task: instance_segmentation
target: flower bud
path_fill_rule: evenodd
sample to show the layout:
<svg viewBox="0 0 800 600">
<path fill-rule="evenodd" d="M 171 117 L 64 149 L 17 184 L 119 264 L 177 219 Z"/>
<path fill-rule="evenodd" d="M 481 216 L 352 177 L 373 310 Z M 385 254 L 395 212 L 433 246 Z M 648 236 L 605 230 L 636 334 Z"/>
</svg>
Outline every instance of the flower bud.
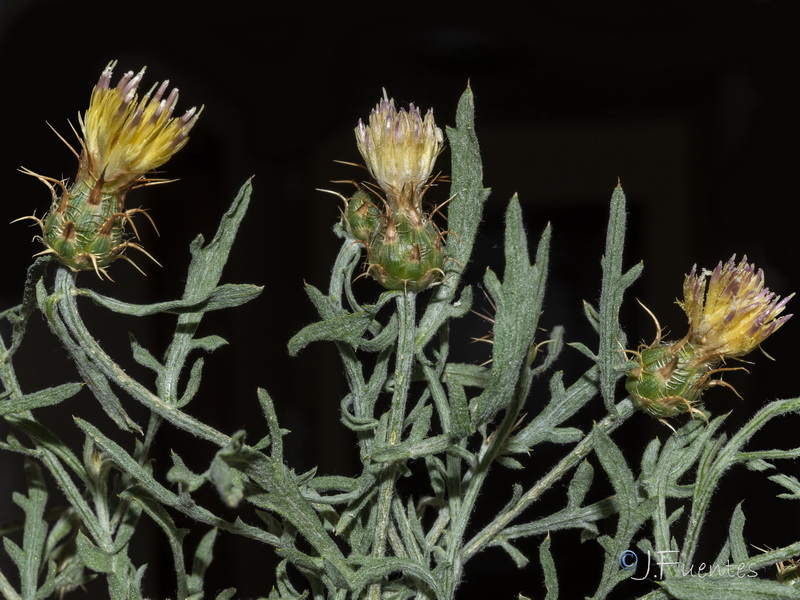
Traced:
<svg viewBox="0 0 800 600">
<path fill-rule="evenodd" d="M 645 348 L 636 353 L 638 364 L 628 372 L 626 388 L 638 408 L 659 419 L 669 418 L 687 412 L 694 413 L 699 411 L 695 408 L 705 388 L 710 385 L 709 376 L 713 371 L 710 365 L 694 363 L 694 348 L 684 341 L 672 343 L 664 343 Z"/>
<path fill-rule="evenodd" d="M 387 289 L 419 292 L 439 281 L 442 276 L 443 251 L 441 245 L 441 235 L 433 224 L 427 219 L 420 225 L 412 221 L 402 213 L 388 220 L 386 226 L 381 228 L 371 242 L 368 250 L 369 272 Z"/>
<path fill-rule="evenodd" d="M 781 561 L 776 564 L 777 572 L 777 580 L 782 584 L 793 587 L 799 587 L 800 581 L 800 562 L 793 559 L 788 559 L 788 565 Z"/>
<path fill-rule="evenodd" d="M 346 200 L 346 208 L 344 214 L 344 225 L 352 237 L 368 245 L 381 222 L 382 214 L 376 203 L 377 199 L 365 189 L 359 188 L 355 194 Z"/>
</svg>

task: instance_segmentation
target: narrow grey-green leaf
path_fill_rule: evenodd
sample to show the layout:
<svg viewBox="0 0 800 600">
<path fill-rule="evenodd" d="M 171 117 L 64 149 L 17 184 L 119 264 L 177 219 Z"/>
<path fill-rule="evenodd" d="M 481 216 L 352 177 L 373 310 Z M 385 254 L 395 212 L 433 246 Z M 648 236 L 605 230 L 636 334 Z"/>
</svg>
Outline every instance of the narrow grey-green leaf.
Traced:
<svg viewBox="0 0 800 600">
<path fill-rule="evenodd" d="M 26 557 L 24 552 L 14 541 L 7 537 L 3 537 L 3 542 L 4 548 L 6 553 L 14 563 L 19 571 L 23 571 L 25 569 Z"/>
<path fill-rule="evenodd" d="M 421 591 L 432 591 L 435 597 L 440 597 L 440 590 L 436 580 L 428 569 L 416 562 L 410 559 L 394 557 L 377 558 L 365 557 L 352 557 L 351 562 L 360 566 L 353 577 L 353 583 L 354 597 L 359 597 L 358 592 L 367 586 L 384 580 L 393 573 L 400 573 L 424 584 L 424 587 L 417 588 Z"/>
<path fill-rule="evenodd" d="M 21 304 L 0 313 L 12 326 L 11 344 L 8 348 L 6 355 L 6 361 L 10 361 L 22 342 L 30 316 L 36 308 L 38 301 L 37 297 L 39 285 L 43 285 L 43 281 L 48 265 L 54 259 L 49 256 L 40 256 L 28 267 Z"/>
<path fill-rule="evenodd" d="M 495 458 L 495 460 L 499 465 L 509 469 L 516 470 L 521 470 L 525 468 L 523 464 L 514 458 L 504 455 L 500 455 Z"/>
<path fill-rule="evenodd" d="M 363 490 L 361 498 L 354 499 L 342 513 L 336 527 L 336 533 L 341 535 L 362 512 L 367 504 L 376 494 L 378 490 L 378 486 L 373 485 Z"/>
<path fill-rule="evenodd" d="M 108 416 L 123 430 L 142 433 L 141 428 L 128 416 L 119 399 L 113 392 L 106 376 L 96 368 L 89 356 L 80 336 L 81 332 L 85 332 L 85 328 L 69 302 L 74 298 L 61 298 L 58 293 L 48 297 L 44 283 L 40 281 L 36 289 L 39 308 L 46 317 L 50 328 L 61 341 L 72 358 L 81 376 L 97 399 Z M 65 287 L 74 288 L 74 274 L 69 272 L 66 267 L 60 266 L 56 274 L 57 287 Z"/>
<path fill-rule="evenodd" d="M 420 545 L 421 541 L 418 537 L 415 529 L 412 525 L 408 518 L 408 513 L 404 509 L 401 501 L 396 495 L 392 500 L 392 513 L 397 528 L 398 534 L 401 538 L 405 547 L 411 556 L 411 559 L 424 564 L 424 555 Z"/>
<path fill-rule="evenodd" d="M 95 444 L 106 453 L 108 459 L 115 463 L 119 468 L 141 484 L 148 494 L 161 504 L 175 509 L 200 522 L 252 539 L 275 546 L 281 546 L 280 540 L 262 530 L 244 523 L 238 519 L 235 523 L 231 523 L 215 515 L 209 511 L 195 504 L 188 494 L 177 495 L 163 486 L 154 478 L 150 472 L 137 462 L 122 448 L 103 434 L 94 426 L 76 417 L 75 422 L 82 430 L 90 436 Z"/>
<path fill-rule="evenodd" d="M 247 459 L 243 458 L 241 454 L 244 432 L 240 431 L 234 434 L 229 445 L 219 451 L 212 461 L 207 474 L 209 479 L 215 486 L 223 501 L 230 507 L 235 508 L 244 497 L 244 488 L 247 478 L 239 469 Z"/>
<path fill-rule="evenodd" d="M 133 359 L 139 364 L 151 370 L 157 374 L 163 370 L 163 365 L 153 356 L 151 352 L 142 346 L 141 346 L 132 333 L 129 333 L 129 339 L 131 344 Z"/>
<path fill-rule="evenodd" d="M 789 491 L 789 493 L 778 494 L 778 497 L 786 499 L 800 499 L 800 482 L 796 477 L 781 473 L 769 477 L 770 480 L 781 485 Z"/>
<path fill-rule="evenodd" d="M 128 499 L 139 504 L 148 515 L 162 530 L 166 536 L 172 553 L 177 585 L 177 598 L 184 598 L 187 594 L 187 577 L 182 546 L 184 537 L 188 534 L 190 530 L 177 528 L 171 516 L 162 506 L 142 492 L 138 487 L 134 486 L 121 494 L 122 498 Z"/>
<path fill-rule="evenodd" d="M 747 545 L 744 539 L 743 533 L 745 521 L 745 517 L 741 502 L 735 507 L 730 524 L 728 541 L 730 548 L 732 562 L 739 563 L 746 561 L 748 554 Z"/>
<path fill-rule="evenodd" d="M 522 368 L 527 368 L 526 359 L 533 343 L 541 311 L 546 280 L 550 231 L 548 226 L 543 233 L 537 251 L 536 264 L 530 264 L 526 234 L 523 226 L 521 208 L 515 196 L 510 203 L 506 215 L 505 253 L 506 262 L 500 295 L 497 299 L 492 350 L 492 367 L 489 386 L 474 400 L 471 408 L 473 421 L 477 425 L 483 424 L 512 400 Z"/>
<path fill-rule="evenodd" d="M 469 413 L 466 394 L 460 382 L 456 379 L 452 377 L 448 377 L 447 381 L 448 385 L 450 414 L 450 431 L 448 432 L 453 438 L 458 439 L 462 438 L 470 434 L 474 431 Z"/>
<path fill-rule="evenodd" d="M 518 549 L 509 542 L 505 540 L 502 540 L 496 543 L 504 550 L 514 562 L 517 568 L 522 569 L 531 561 Z"/>
<path fill-rule="evenodd" d="M 211 335 L 205 337 L 193 339 L 192 344 L 195 347 L 210 353 L 223 346 L 227 345 L 228 341 L 217 335 Z"/>
<path fill-rule="evenodd" d="M 599 333 L 600 316 L 595 308 L 588 302 L 584 300 L 583 303 L 584 314 L 595 332 Z"/>
<path fill-rule="evenodd" d="M 698 464 L 697 479 L 689 522 L 682 550 L 682 561 L 691 563 L 698 546 L 709 503 L 722 475 L 734 464 L 744 444 L 762 427 L 773 418 L 787 413 L 800 411 L 800 398 L 773 401 L 763 407 L 728 441 L 722 436 L 708 443 Z"/>
<path fill-rule="evenodd" d="M 323 526 L 319 516 L 298 487 L 294 475 L 284 464 L 243 446 L 238 466 L 258 485 L 268 492 L 270 506 L 266 507 L 276 512 L 293 524 L 320 556 L 324 556 L 326 561 L 342 580 L 349 581 L 352 573 L 340 549 Z"/>
<path fill-rule="evenodd" d="M 479 365 L 456 363 L 448 363 L 445 369 L 445 376 L 449 382 L 450 379 L 458 382 L 462 386 L 484 388 L 489 384 L 491 371 L 489 368 Z"/>
<path fill-rule="evenodd" d="M 584 437 L 583 431 L 577 428 L 571 427 L 557 427 L 544 432 L 541 438 L 541 442 L 548 442 L 558 444 L 566 444 L 578 442 Z"/>
<path fill-rule="evenodd" d="M 25 564 L 20 566 L 20 590 L 24 598 L 33 598 L 38 590 L 38 580 L 40 571 L 42 567 L 43 553 L 47 535 L 47 524 L 44 519 L 45 510 L 48 496 L 44 478 L 39 465 L 26 458 L 25 463 L 26 476 L 28 481 L 28 496 L 15 493 L 13 499 L 23 510 L 25 514 L 25 519 L 23 537 L 23 548 L 25 555 Z"/>
<path fill-rule="evenodd" d="M 323 320 L 327 320 L 349 314 L 347 311 L 338 306 L 327 296 L 314 286 L 306 283 L 304 289 L 307 295 Z M 352 249 L 352 243 L 348 243 L 346 249 Z"/>
<path fill-rule="evenodd" d="M 204 364 L 203 358 L 199 357 L 192 365 L 185 388 L 176 404 L 180 409 L 191 401 L 199 390 L 202 378 L 202 372 Z"/>
<path fill-rule="evenodd" d="M 421 400 L 415 408 L 407 417 L 407 423 L 411 423 L 411 430 L 408 435 L 407 442 L 413 445 L 418 443 L 424 440 L 430 430 L 433 410 L 433 407 L 428 403 L 423 404 L 424 400 Z"/>
<path fill-rule="evenodd" d="M 550 441 L 558 443 L 569 443 L 577 434 L 573 428 L 565 428 L 559 431 L 554 431 L 558 426 L 576 413 L 598 393 L 598 371 L 596 367 L 592 367 L 575 382 L 566 389 L 563 383 L 563 372 L 559 371 L 554 373 L 550 381 L 550 389 L 551 399 L 543 410 L 527 425 L 514 436 L 516 443 L 528 447 L 532 447 L 543 441 Z"/>
<path fill-rule="evenodd" d="M 76 539 L 78 554 L 85 565 L 92 570 L 96 572 L 109 574 L 114 572 L 113 556 L 104 551 L 91 542 L 82 531 L 79 531 Z"/>
<path fill-rule="evenodd" d="M 271 397 L 265 389 L 259 388 L 257 392 L 258 399 L 266 420 L 270 436 L 271 450 L 271 456 L 275 461 L 282 462 L 283 458 L 283 453 L 282 438 L 285 432 L 280 427 Z"/>
<path fill-rule="evenodd" d="M 533 346 L 529 354 L 528 360 L 532 367 L 535 365 L 532 374 L 535 377 L 548 370 L 554 363 L 559 356 L 564 346 L 563 338 L 565 329 L 561 326 L 556 326 L 551 330 L 549 338 Z M 536 363 L 536 357 L 542 352 L 541 347 L 544 346 L 545 359 Z"/>
<path fill-rule="evenodd" d="M 741 452 L 737 454 L 737 461 L 752 461 L 768 459 L 791 459 L 800 458 L 800 447 L 785 450 L 781 449 L 777 449 L 758 451 Z"/>
<path fill-rule="evenodd" d="M 643 507 L 639 506 L 638 497 L 633 474 L 629 468 L 621 451 L 606 433 L 595 425 L 592 432 L 595 437 L 594 450 L 616 493 L 616 506 L 619 514 L 616 533 L 613 539 L 605 535 L 598 539 L 606 551 L 601 582 L 598 588 L 598 596 L 603 599 L 617 583 L 630 576 L 630 573 L 620 569 L 617 561 L 620 553 L 628 548 L 631 540 L 641 524 L 649 516 Z"/>
<path fill-rule="evenodd" d="M 600 346 L 597 356 L 600 369 L 600 388 L 608 412 L 613 414 L 615 398 L 615 384 L 620 374 L 619 367 L 625 360 L 619 349 L 625 345 L 624 340 L 619 338 L 619 313 L 626 288 L 632 284 L 641 271 L 640 264 L 623 276 L 623 255 L 626 225 L 626 201 L 622 188 L 618 184 L 612 195 L 605 250 L 602 260 L 603 271 L 599 315 Z"/>
<path fill-rule="evenodd" d="M 653 438 L 648 444 L 642 455 L 640 479 L 645 486 L 649 486 L 650 480 L 656 476 L 657 462 L 659 457 L 659 453 L 661 449 L 661 441 L 657 438 Z"/>
<path fill-rule="evenodd" d="M 491 268 L 487 268 L 484 274 L 483 281 L 484 288 L 486 292 L 491 300 L 491 303 L 496 306 L 502 296 L 502 285 L 498 276 Z"/>
<path fill-rule="evenodd" d="M 546 595 L 545 600 L 558 600 L 559 588 L 555 564 L 550 550 L 551 540 L 549 533 L 542 542 L 539 548 L 539 558 L 544 574 L 544 583 L 546 590 Z"/>
<path fill-rule="evenodd" d="M 228 211 L 224 214 L 214 238 L 206 245 L 202 246 L 203 240 L 202 236 L 198 236 L 191 244 L 192 259 L 187 273 L 187 288 L 184 295 L 184 300 L 195 301 L 214 295 L 240 224 L 245 214 L 250 201 L 252 190 L 252 183 L 248 180 L 241 188 Z M 249 298 L 255 297 L 262 290 L 256 286 L 248 286 L 244 288 L 235 288 L 249 290 Z"/>
<path fill-rule="evenodd" d="M 203 475 L 199 475 L 194 473 L 187 468 L 182 458 L 173 451 L 171 455 L 174 465 L 167 473 L 166 477 L 168 481 L 179 484 L 182 488 L 191 493 L 195 491 L 204 484 L 207 478 Z"/>
<path fill-rule="evenodd" d="M 446 435 L 439 435 L 421 441 L 416 443 L 405 443 L 393 446 L 386 446 L 375 451 L 370 458 L 376 462 L 388 462 L 411 459 L 440 453 L 445 451 L 452 443 L 450 437 Z"/>
<path fill-rule="evenodd" d="M 79 294 L 87 296 L 96 304 L 116 313 L 140 317 L 163 313 L 181 314 L 186 313 L 202 313 L 234 307 L 244 304 L 258 297 L 263 290 L 263 286 L 248 284 L 224 284 L 215 288 L 204 296 L 200 295 L 190 298 L 142 305 L 128 303 L 85 289 L 78 290 Z"/>
<path fill-rule="evenodd" d="M 596 361 L 598 360 L 597 354 L 596 354 L 584 344 L 580 342 L 574 342 L 567 344 L 591 360 Z"/>
<path fill-rule="evenodd" d="M 773 581 L 767 581 L 756 578 L 756 573 L 746 569 L 743 573 L 730 577 L 712 577 L 692 576 L 669 578 L 663 582 L 663 587 L 678 600 L 730 600 L 735 597 L 750 600 L 787 600 L 800 599 L 800 589 L 781 584 Z"/>
<path fill-rule="evenodd" d="M 33 440 L 38 448 L 47 450 L 64 462 L 75 474 L 79 476 L 84 483 L 88 483 L 85 469 L 82 463 L 78 458 L 63 441 L 56 436 L 52 431 L 37 421 L 19 418 L 13 421 L 13 426 L 22 431 Z"/>
<path fill-rule="evenodd" d="M 22 396 L 16 397 L 11 397 L 0 401 L 0 416 L 18 413 L 43 407 L 55 405 L 75 395 L 83 388 L 84 384 L 80 383 L 67 383 Z"/>
<path fill-rule="evenodd" d="M 454 234 L 447 236 L 445 251 L 450 260 L 445 261 L 446 275 L 442 284 L 436 287 L 420 322 L 417 331 L 416 349 L 420 352 L 448 318 L 452 318 L 450 305 L 459 287 L 463 270 L 467 268 L 480 222 L 482 218 L 483 206 L 491 190 L 483 187 L 482 178 L 483 171 L 479 147 L 474 124 L 474 99 L 471 89 L 467 88 L 458 102 L 455 128 L 447 127 L 446 132 L 451 150 L 451 183 L 447 218 L 448 228 Z M 466 289 L 459 302 L 467 304 Z"/>
<path fill-rule="evenodd" d="M 478 141 L 474 125 L 474 99 L 471 89 L 467 88 L 459 100 L 456 116 L 456 127 L 446 129 L 451 149 L 452 165 L 450 198 L 452 199 L 448 208 L 448 226 L 459 237 L 449 236 L 447 243 L 447 255 L 456 260 L 455 266 L 467 264 L 482 216 L 483 205 L 488 197 L 491 190 L 482 187 L 482 165 Z"/>
<path fill-rule="evenodd" d="M 568 488 L 567 495 L 568 499 L 567 506 L 570 508 L 577 508 L 582 504 L 591 485 L 594 475 L 594 469 L 588 461 L 584 460 L 577 468 Z"/>
<path fill-rule="evenodd" d="M 372 313 L 360 312 L 335 317 L 306 326 L 291 338 L 288 344 L 288 349 L 290 356 L 295 356 L 310 343 L 318 341 L 329 341 L 344 342 L 355 348 L 363 336 L 373 319 Z"/>
<path fill-rule="evenodd" d="M 593 523 L 617 513 L 615 498 L 611 497 L 583 507 L 566 508 L 551 515 L 543 517 L 532 522 L 512 526 L 503 530 L 499 537 L 507 539 L 512 539 L 531 536 L 564 529 L 576 529 L 590 530 L 596 534 L 596 528 Z"/>
<path fill-rule="evenodd" d="M 389 321 L 374 337 L 370 338 L 366 337 L 361 339 L 358 348 L 366 352 L 382 352 L 394 344 L 398 334 L 398 324 L 396 313 L 391 316 Z M 374 320 L 370 327 L 375 327 L 377 323 Z"/>
</svg>

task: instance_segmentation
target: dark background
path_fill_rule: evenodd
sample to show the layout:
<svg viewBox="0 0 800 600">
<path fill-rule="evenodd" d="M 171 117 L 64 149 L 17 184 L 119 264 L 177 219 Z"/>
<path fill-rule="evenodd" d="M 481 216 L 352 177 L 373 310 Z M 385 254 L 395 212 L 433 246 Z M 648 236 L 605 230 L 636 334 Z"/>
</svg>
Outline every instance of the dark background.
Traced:
<svg viewBox="0 0 800 600">
<path fill-rule="evenodd" d="M 254 197 L 223 280 L 264 284 L 264 295 L 246 307 L 209 316 L 202 327 L 233 342 L 206 361 L 205 388 L 188 410 L 228 434 L 243 428 L 256 440 L 265 430 L 254 395 L 257 385 L 268 388 L 287 429 L 287 461 L 301 471 L 317 464 L 324 473 L 354 474 L 357 457 L 352 436 L 337 420 L 344 383 L 333 348 L 319 344 L 291 360 L 284 349 L 289 337 L 316 317 L 303 291 L 304 280 L 323 289 L 340 242 L 330 231 L 338 215 L 338 200 L 315 189 L 349 190 L 330 181 L 360 177 L 361 171 L 332 161 L 360 162 L 352 131 L 385 90 L 400 103 L 434 108 L 438 125 L 453 125 L 456 104 L 468 81 L 475 95 L 476 128 L 485 162 L 484 184 L 493 189 L 468 279 L 477 282 L 487 265 L 502 269 L 502 218 L 508 198 L 518 192 L 533 242 L 549 220 L 554 228 L 552 275 L 543 326 L 566 324 L 568 339 L 596 343 L 580 315 L 581 300 L 597 301 L 608 200 L 619 177 L 629 201 L 628 265 L 644 259 L 645 270 L 621 315 L 633 345 L 654 335 L 652 323 L 632 299 L 640 298 L 678 338 L 685 332 L 685 316 L 673 303 L 692 264 L 710 267 L 734 253 L 747 256 L 765 271 L 770 288 L 783 295 L 798 289 L 794 227 L 797 120 L 797 2 L 768 1 L 704 3 L 702 10 L 672 4 L 665 10 L 604 3 L 588 8 L 570 2 L 466 20 L 400 6 L 382 15 L 374 9 L 333 19 L 279 16 L 271 10 L 235 0 L 210 8 L 166 2 L 151 4 L 0 0 L 0 48 L 2 143 L 0 166 L 3 217 L 7 221 L 49 208 L 49 193 L 39 182 L 16 171 L 22 165 L 49 177 L 74 177 L 76 160 L 45 123 L 72 141 L 68 120 L 75 124 L 104 65 L 118 59 L 116 75 L 148 65 L 143 87 L 167 78 L 182 91 L 178 110 L 205 105 L 189 143 L 163 170 L 178 182 L 131 192 L 127 205 L 149 207 L 161 237 L 142 224 L 145 246 L 164 267 L 137 258 L 147 277 L 121 262 L 110 268 L 116 283 L 101 282 L 87 272 L 79 284 L 133 302 L 168 300 L 180 295 L 191 240 L 200 232 L 209 239 L 240 185 L 254 175 Z M 765 400 L 796 395 L 794 342 L 799 326 L 793 321 L 764 345 L 777 362 L 755 355 L 751 376 L 730 377 L 746 402 L 721 389 L 708 393 L 709 409 L 718 414 L 732 409 L 731 432 Z M 724 505 L 709 528 L 725 530 L 732 506 L 747 496 L 747 540 L 774 548 L 798 539 L 796 514 L 787 501 L 773 500 L 779 489 L 741 471 L 714 499 Z M 210 589 L 237 586 L 244 598 L 268 593 L 273 581 L 269 549 L 221 536 Z M 22 386 L 29 391 L 76 377 L 43 322 L 37 320 L 17 360 Z M 538 565 L 519 570 L 497 550 L 467 565 L 463 598 L 489 582 L 501 597 L 542 594 Z M 170 342 L 171 319 L 106 319 L 101 309 L 86 307 L 87 318 L 109 352 L 128 365 L 127 331 L 158 353 Z M 552 538 L 565 596 L 593 591 L 603 556 L 592 541 L 577 547 L 578 534 L 558 533 Z M 41 249 L 26 222 L 5 226 L 0 245 L 3 262 L 2 308 L 18 303 L 30 256 Z M 166 426 L 155 449 L 157 472 L 165 472 L 175 447 L 196 471 L 205 470 L 213 450 Z M 147 531 L 138 550 L 148 566 L 147 592 L 160 598 L 172 593 L 169 550 Z M 508 499 L 512 480 L 533 481 L 564 449 L 550 448 L 534 453 L 524 473 L 500 474 L 479 507 L 485 515 Z M 68 415 L 87 416 L 109 430 L 112 426 L 84 392 L 57 409 L 40 411 L 42 419 L 80 447 Z M 618 443 L 637 449 L 667 429 L 638 415 L 614 436 Z M 3 484 L 21 490 L 21 466 L 16 456 L 2 455 Z M 569 383 L 589 365 L 568 349 L 560 365 Z M 481 320 L 471 315 L 458 324 L 457 341 L 487 333 Z M 797 428 L 786 419 L 759 439 L 764 448 Z M 778 532 L 772 526 L 776 509 L 761 510 L 757 491 L 785 512 Z M 487 347 L 472 344 L 459 359 L 480 362 L 488 357 Z M 364 280 L 356 286 L 366 297 L 376 293 L 376 283 Z M 700 553 L 712 561 L 718 549 L 713 540 Z M 5 490 L 0 511 L 16 517 Z M 136 420 L 146 419 L 138 407 L 129 407 Z M 102 597 L 106 592 L 95 584 L 88 592 Z M 437 165 L 447 171 L 448 152 Z M 131 374 L 147 377 L 133 364 Z"/>
</svg>

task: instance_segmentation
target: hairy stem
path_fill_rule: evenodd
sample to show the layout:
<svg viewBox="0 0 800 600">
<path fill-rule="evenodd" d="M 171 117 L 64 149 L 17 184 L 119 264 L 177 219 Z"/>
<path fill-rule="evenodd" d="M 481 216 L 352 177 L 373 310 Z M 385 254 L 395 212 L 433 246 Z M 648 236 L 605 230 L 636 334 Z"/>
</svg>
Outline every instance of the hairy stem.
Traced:
<svg viewBox="0 0 800 600">
<path fill-rule="evenodd" d="M 230 443 L 230 438 L 212 427 L 184 413 L 149 390 L 140 383 L 130 378 L 120 366 L 102 349 L 97 341 L 91 336 L 79 314 L 76 297 L 78 293 L 73 276 L 66 268 L 60 267 L 56 276 L 56 289 L 59 311 L 72 337 L 85 351 L 93 366 L 100 370 L 109 380 L 114 382 L 134 398 L 177 427 L 222 447 Z"/>
<path fill-rule="evenodd" d="M 681 564 L 691 564 L 699 542 L 711 498 L 722 476 L 736 461 L 736 456 L 751 437 L 772 418 L 790 412 L 800 411 L 800 397 L 789 400 L 775 401 L 765 406 L 726 443 L 713 458 L 710 465 L 701 465 L 698 470 L 698 477 L 692 505 L 692 509 L 682 550 Z"/>
<path fill-rule="evenodd" d="M 395 364 L 394 392 L 392 396 L 388 422 L 388 429 L 385 443 L 389 446 L 400 445 L 406 414 L 406 406 L 414 362 L 414 347 L 416 320 L 415 302 L 417 294 L 407 291 L 397 297 L 397 311 L 399 326 Z M 372 550 L 372 557 L 382 557 L 385 553 L 387 536 L 390 524 L 391 508 L 398 468 L 398 464 L 394 462 L 383 468 L 381 487 L 378 494 L 377 513 L 377 531 Z M 380 597 L 380 584 L 371 586 L 370 597 L 376 600 Z"/>
<path fill-rule="evenodd" d="M 551 488 L 556 482 L 573 468 L 592 451 L 596 437 L 592 431 L 581 442 L 514 504 L 499 514 L 466 544 L 463 554 L 464 563 L 487 546 L 493 539 L 531 504 L 538 500 L 544 492 Z M 606 417 L 598 424 L 598 428 L 606 433 L 610 433 L 627 420 L 633 413 L 633 407 L 630 401 L 626 399 L 615 406 L 619 416 L 611 415 Z"/>
</svg>

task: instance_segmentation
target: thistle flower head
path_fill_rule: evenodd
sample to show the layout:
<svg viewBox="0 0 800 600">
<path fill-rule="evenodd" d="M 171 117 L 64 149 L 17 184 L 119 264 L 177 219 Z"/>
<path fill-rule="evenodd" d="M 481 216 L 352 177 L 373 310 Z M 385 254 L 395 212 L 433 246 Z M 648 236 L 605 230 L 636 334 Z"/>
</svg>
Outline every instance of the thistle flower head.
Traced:
<svg viewBox="0 0 800 600">
<path fill-rule="evenodd" d="M 100 181 L 105 188 L 121 189 L 139 180 L 148 172 L 164 164 L 187 142 L 189 132 L 198 119 L 199 112 L 193 107 L 180 117 L 174 117 L 173 112 L 178 99 L 178 89 L 173 89 L 167 93 L 170 81 L 164 81 L 160 86 L 156 83 L 140 100 L 137 91 L 145 69 L 136 74 L 131 71 L 125 73 L 116 86 L 111 87 L 111 80 L 116 61 L 112 61 L 105 69 L 92 92 L 89 108 L 79 120 L 83 135 L 80 176 L 89 187 Z"/>
<path fill-rule="evenodd" d="M 393 99 L 388 99 L 384 90 L 384 97 L 371 112 L 367 126 L 360 119 L 355 131 L 358 148 L 370 173 L 387 196 L 387 201 L 391 204 L 418 209 L 422 191 L 432 173 L 435 161 L 443 146 L 443 132 L 435 124 L 432 110 L 428 111 L 424 117 L 414 104 L 410 104 L 408 109 L 396 109 Z"/>
<path fill-rule="evenodd" d="M 793 294 L 783 299 L 764 287 L 764 274 L 744 258 L 736 265 L 734 256 L 725 263 L 720 262 L 713 272 L 705 269 L 698 273 L 695 265 L 684 280 L 684 302 L 679 302 L 688 317 L 689 331 L 684 338 L 676 342 L 661 341 L 661 327 L 653 315 L 658 333 L 654 342 L 635 351 L 625 351 L 635 357 L 628 374 L 626 387 L 637 407 L 661 420 L 685 413 L 706 417 L 701 409 L 703 391 L 714 386 L 727 387 L 736 392 L 731 384 L 713 376 L 746 368 L 722 366 L 726 358 L 743 356 L 751 352 L 793 315 L 781 315 Z"/>
<path fill-rule="evenodd" d="M 194 107 L 180 117 L 174 117 L 173 112 L 178 99 L 177 88 L 168 92 L 169 82 L 154 85 L 140 100 L 137 91 L 145 69 L 136 74 L 128 71 L 115 86 L 110 85 L 116 61 L 107 65 L 92 92 L 89 108 L 84 115 L 79 115 L 81 155 L 70 147 L 79 159 L 79 171 L 72 184 L 23 169 L 47 185 L 52 193 L 52 206 L 43 219 L 34 216 L 22 217 L 36 221 L 42 230 L 41 240 L 47 248 L 39 254 L 51 255 L 73 271 L 91 270 L 110 279 L 106 267 L 119 258 L 133 262 L 125 253 L 130 247 L 155 260 L 134 238 L 139 239 L 139 233 L 133 221 L 136 215 L 143 215 L 154 224 L 146 209 L 126 209 L 126 195 L 133 186 L 162 181 L 145 178 L 146 174 L 162 165 L 186 143 L 189 132 L 198 119 L 199 113 Z M 125 231 L 129 224 L 133 235 Z"/>
<path fill-rule="evenodd" d="M 743 356 L 755 349 L 769 336 L 782 326 L 792 315 L 779 316 L 784 310 L 786 304 L 794 294 L 782 299 L 764 286 L 764 276 L 762 270 L 749 263 L 744 256 L 737 266 L 734 255 L 724 265 L 721 261 L 712 272 L 704 269 L 699 275 L 695 266 L 686 278 L 684 284 L 684 302 L 680 303 L 687 315 L 690 327 L 689 342 L 708 356 L 715 355 L 720 358 Z"/>
</svg>

